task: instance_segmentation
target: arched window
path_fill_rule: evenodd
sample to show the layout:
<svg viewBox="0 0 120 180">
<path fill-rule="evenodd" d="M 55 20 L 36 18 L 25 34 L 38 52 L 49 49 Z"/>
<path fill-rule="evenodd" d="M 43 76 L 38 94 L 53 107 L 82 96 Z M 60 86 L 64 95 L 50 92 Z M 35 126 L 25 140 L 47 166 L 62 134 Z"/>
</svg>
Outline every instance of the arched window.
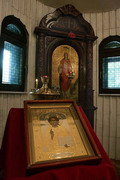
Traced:
<svg viewBox="0 0 120 180">
<path fill-rule="evenodd" d="M 102 94 L 120 94 L 120 36 L 109 36 L 102 41 L 99 46 L 99 93 Z"/>
<path fill-rule="evenodd" d="M 22 22 L 17 18 L 13 16 L 8 16 L 3 19 L 1 28 L 0 45 L 0 91 L 25 91 L 26 72 L 27 66 L 27 50 L 28 38 L 28 34 L 26 29 Z"/>
</svg>

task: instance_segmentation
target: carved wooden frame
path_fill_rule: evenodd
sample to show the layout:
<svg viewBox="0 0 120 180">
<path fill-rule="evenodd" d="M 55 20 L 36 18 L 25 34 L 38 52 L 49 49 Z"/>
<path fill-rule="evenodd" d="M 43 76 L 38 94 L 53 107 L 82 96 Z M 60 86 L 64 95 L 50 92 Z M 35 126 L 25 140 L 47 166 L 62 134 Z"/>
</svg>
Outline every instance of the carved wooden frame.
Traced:
<svg viewBox="0 0 120 180">
<path fill-rule="evenodd" d="M 49 168 L 55 167 L 59 167 L 67 165 L 67 166 L 75 164 L 89 164 L 93 165 L 98 164 L 101 159 L 101 155 L 97 146 L 86 123 L 85 119 L 75 102 L 71 100 L 25 100 L 24 103 L 25 127 L 26 142 L 27 162 L 27 173 L 30 174 L 42 171 Z M 50 118 L 57 118 L 57 124 L 50 123 Z"/>
<path fill-rule="evenodd" d="M 88 117 L 92 124 L 93 124 L 94 115 L 93 115 L 95 108 L 93 104 L 93 86 L 92 88 L 93 80 L 93 46 L 93 42 L 98 38 L 94 35 L 94 31 L 91 25 L 84 19 L 82 15 L 74 6 L 70 5 L 67 5 L 57 9 L 52 13 L 45 15 L 40 22 L 39 26 L 35 28 L 35 33 L 37 37 L 36 54 L 36 78 L 40 78 L 41 75 L 47 75 L 51 77 L 51 58 L 53 50 L 59 45 L 66 44 L 71 46 L 77 51 L 79 58 L 79 87 L 77 103 L 81 105 L 85 111 Z M 51 86 L 51 80 L 50 78 L 50 82 L 49 86 Z M 41 80 L 38 85 L 41 86 Z"/>
</svg>

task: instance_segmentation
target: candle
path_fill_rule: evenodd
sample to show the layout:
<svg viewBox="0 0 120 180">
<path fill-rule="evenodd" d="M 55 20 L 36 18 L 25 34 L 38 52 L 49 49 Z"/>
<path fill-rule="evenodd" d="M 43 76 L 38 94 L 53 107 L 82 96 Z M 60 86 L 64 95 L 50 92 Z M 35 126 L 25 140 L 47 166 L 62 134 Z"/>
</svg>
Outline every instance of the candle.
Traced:
<svg viewBox="0 0 120 180">
<path fill-rule="evenodd" d="M 35 88 L 38 89 L 38 79 L 36 79 L 35 82 Z"/>
</svg>

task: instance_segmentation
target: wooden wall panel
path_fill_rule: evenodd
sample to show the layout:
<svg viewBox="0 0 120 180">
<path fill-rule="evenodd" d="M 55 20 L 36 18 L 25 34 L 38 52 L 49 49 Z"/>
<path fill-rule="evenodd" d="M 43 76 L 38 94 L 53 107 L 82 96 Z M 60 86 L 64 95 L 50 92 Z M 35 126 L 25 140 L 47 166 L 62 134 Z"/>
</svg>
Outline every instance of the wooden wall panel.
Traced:
<svg viewBox="0 0 120 180">
<path fill-rule="evenodd" d="M 115 151 L 116 157 L 115 155 L 116 159 L 120 159 L 120 97 L 117 97 L 116 111 L 116 138 L 117 136 L 116 141 L 116 153 Z"/>
<path fill-rule="evenodd" d="M 102 39 L 110 35 L 120 35 L 120 9 L 114 11 L 97 13 L 87 13 L 83 14 L 84 18 L 94 27 L 95 34 L 99 38 L 94 42 L 93 53 L 93 78 L 94 100 L 94 105 L 98 108 L 95 112 L 95 123 L 94 127 L 97 135 L 104 147 L 110 158 L 120 159 L 120 109 L 119 111 L 120 103 L 120 97 L 116 96 L 104 96 L 99 95 L 99 90 L 98 92 L 99 85 L 98 68 L 99 70 L 98 59 L 98 48 L 100 43 Z M 34 28 L 39 25 L 40 20 L 45 14 L 53 12 L 55 8 L 48 7 L 41 3 L 37 0 L 0 0 L 0 24 L 4 17 L 8 15 L 14 15 L 19 18 L 25 24 L 29 34 L 29 42 L 28 65 L 27 89 L 26 93 L 22 94 L 0 93 L 0 145 L 1 143 L 5 125 L 9 110 L 13 107 L 19 108 L 23 107 L 23 101 L 27 99 L 32 99 L 31 95 L 29 95 L 29 91 L 34 87 L 35 77 L 35 60 L 36 42 L 36 38 L 34 34 Z"/>
<path fill-rule="evenodd" d="M 109 97 L 104 97 L 103 100 L 103 129 L 102 133 L 103 131 L 102 136 L 103 136 L 102 139 L 103 141 L 102 142 L 104 147 L 107 152 L 109 152 L 109 145 L 110 131 L 110 113 L 109 100 L 110 102 Z"/>
<path fill-rule="evenodd" d="M 96 17 L 96 34 L 98 37 L 97 42 L 96 40 L 97 47 L 96 49 L 97 53 L 97 57 L 96 62 L 97 60 L 96 67 L 93 63 L 93 69 L 96 68 L 96 75 L 97 79 L 96 83 L 96 87 L 95 91 L 97 92 L 96 103 L 97 108 L 96 113 L 97 124 L 96 125 L 96 132 L 98 135 L 101 142 L 102 142 L 103 126 L 103 98 L 100 96 L 98 96 L 99 80 L 98 82 L 99 75 L 98 72 L 99 67 L 98 64 L 98 47 L 102 39 L 103 32 L 103 28 L 102 13 L 98 13 Z"/>
<path fill-rule="evenodd" d="M 120 28 L 120 9 L 117 9 L 116 12 L 116 20 L 115 18 L 117 28 Z"/>
<path fill-rule="evenodd" d="M 4 17 L 9 15 L 13 15 L 20 19 L 26 26 L 27 30 L 29 34 L 29 44 L 28 63 L 28 67 L 27 86 L 27 92 L 25 93 L 4 93 L 0 92 L 0 145 L 1 145 L 4 129 L 6 122 L 9 110 L 13 107 L 14 108 L 19 108 L 23 107 L 23 102 L 24 100 L 32 98 L 29 94 L 30 91 L 33 87 L 34 89 L 35 75 L 35 60 L 36 42 L 36 38 L 34 34 L 34 29 L 39 23 L 42 17 L 47 13 L 51 12 L 51 9 L 53 12 L 53 8 L 45 6 L 36 0 L 21 0 L 1 0 L 0 3 L 0 23 L 1 23 Z"/>
<path fill-rule="evenodd" d="M 116 96 L 109 96 L 99 95 L 98 86 L 99 88 L 98 68 L 98 60 L 99 62 L 98 55 L 98 49 L 99 45 L 102 40 L 110 35 L 120 35 L 120 20 L 118 23 L 118 19 L 120 19 L 120 10 L 115 10 L 117 11 L 106 12 L 100 13 L 96 13 L 97 18 L 96 29 L 95 27 L 96 34 L 98 37 L 96 44 L 97 44 L 97 48 L 96 48 L 94 49 L 93 54 L 93 79 L 96 81 L 92 84 L 95 89 L 94 102 L 96 103 L 97 109 L 95 112 L 95 130 L 97 135 L 104 147 L 110 158 L 120 159 L 120 147 L 119 143 L 120 137 L 119 130 L 118 132 L 120 125 L 120 116 L 119 111 L 120 97 Z M 91 25 L 93 24 L 94 26 L 94 24 L 91 19 L 90 21 Z M 95 57 L 97 57 L 96 61 L 95 62 Z M 96 49 L 96 53 L 95 50 L 95 49 Z"/>
<path fill-rule="evenodd" d="M 1 144 L 3 135 L 6 122 L 8 113 L 9 112 L 8 107 L 8 95 L 6 94 L 1 94 L 0 97 L 0 146 Z"/>
<path fill-rule="evenodd" d="M 109 156 L 112 158 L 116 157 L 115 156 L 116 142 L 116 138 L 115 140 L 116 134 L 116 124 L 117 126 L 116 122 L 117 118 L 116 120 L 116 101 L 117 99 L 113 97 L 110 97 L 110 123 L 109 121 L 110 127 L 109 125 L 110 129 L 110 133 L 109 137 L 110 135 L 109 142 L 110 140 L 109 145 Z"/>
</svg>

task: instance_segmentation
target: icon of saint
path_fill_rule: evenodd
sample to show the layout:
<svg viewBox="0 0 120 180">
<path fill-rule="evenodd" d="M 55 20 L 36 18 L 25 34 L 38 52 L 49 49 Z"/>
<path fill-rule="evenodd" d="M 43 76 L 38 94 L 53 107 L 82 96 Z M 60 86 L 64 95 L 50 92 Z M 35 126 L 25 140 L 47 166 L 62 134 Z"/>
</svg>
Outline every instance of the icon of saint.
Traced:
<svg viewBox="0 0 120 180">
<path fill-rule="evenodd" d="M 70 59 L 68 58 L 68 54 L 66 51 L 64 54 L 64 58 L 60 61 L 59 67 L 58 65 L 59 79 L 60 89 L 63 94 L 65 95 L 68 90 L 69 90 L 71 83 L 71 78 L 70 78 L 73 72 L 72 71 L 72 67 Z"/>
</svg>

